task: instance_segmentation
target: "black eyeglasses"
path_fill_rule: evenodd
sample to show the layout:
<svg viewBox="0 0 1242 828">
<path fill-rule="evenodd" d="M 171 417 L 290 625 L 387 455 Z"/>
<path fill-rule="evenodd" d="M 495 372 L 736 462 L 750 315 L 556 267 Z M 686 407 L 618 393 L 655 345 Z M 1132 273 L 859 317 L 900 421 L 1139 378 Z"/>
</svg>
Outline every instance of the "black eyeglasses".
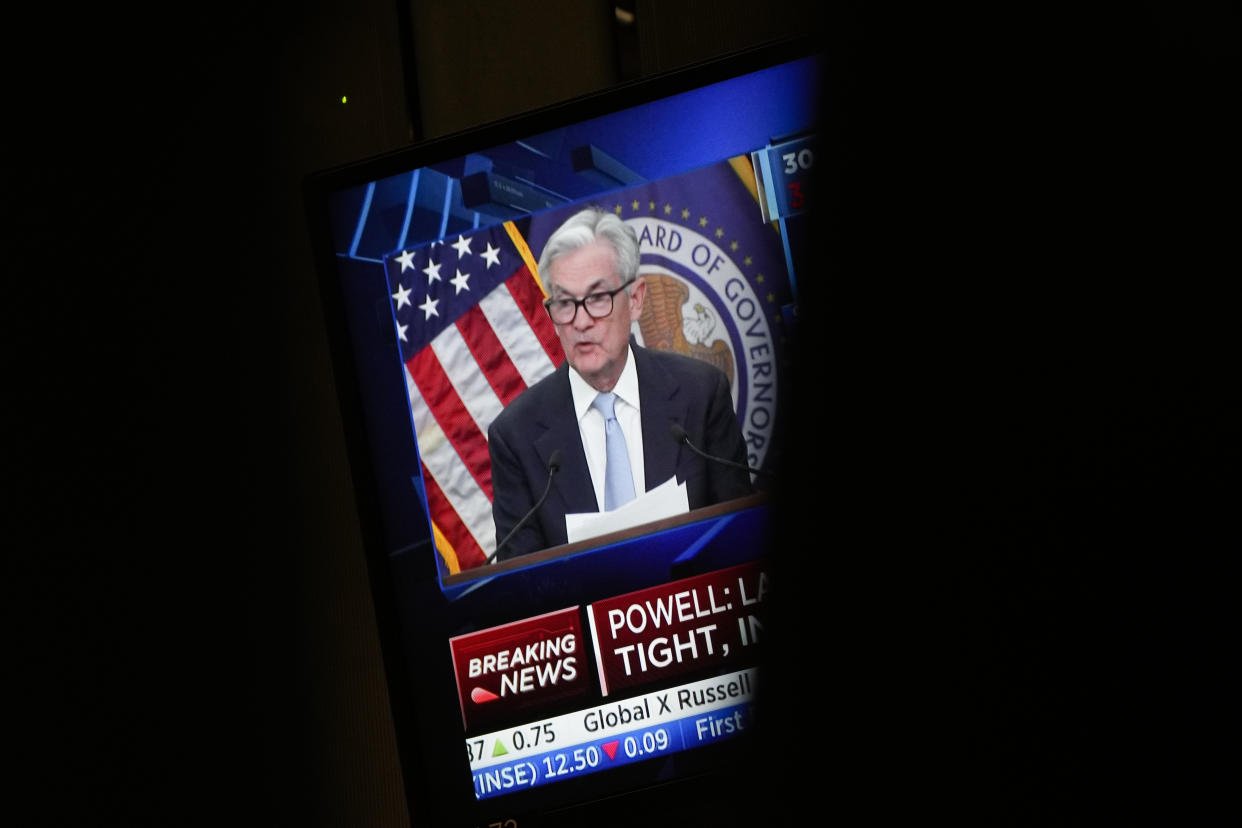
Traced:
<svg viewBox="0 0 1242 828">
<path fill-rule="evenodd" d="M 579 306 L 583 307 L 592 319 L 601 319 L 610 315 L 614 307 L 614 297 L 636 280 L 630 279 L 615 290 L 594 292 L 581 299 L 575 299 L 568 297 L 548 298 L 543 304 L 553 322 L 557 324 L 568 324 L 574 321 Z"/>
</svg>

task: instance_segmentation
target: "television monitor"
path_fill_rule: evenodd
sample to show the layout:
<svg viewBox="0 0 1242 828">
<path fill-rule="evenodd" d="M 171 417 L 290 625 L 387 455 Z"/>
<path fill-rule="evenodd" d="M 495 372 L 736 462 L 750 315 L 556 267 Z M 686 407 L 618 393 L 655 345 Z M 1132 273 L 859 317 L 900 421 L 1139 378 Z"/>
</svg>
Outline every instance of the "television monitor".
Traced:
<svg viewBox="0 0 1242 828">
<path fill-rule="evenodd" d="M 728 825 L 740 769 L 755 768 L 767 609 L 781 592 L 770 571 L 774 478 L 790 450 L 784 430 L 798 323 L 799 279 L 809 277 L 822 59 L 814 42 L 792 41 L 765 46 L 316 174 L 305 182 L 308 212 L 410 808 L 420 825 L 600 824 L 623 813 Z M 676 351 L 715 365 L 727 377 L 754 493 L 691 510 L 675 494 L 629 517 L 573 530 L 563 543 L 515 557 L 497 556 L 488 426 L 507 405 L 566 360 L 546 310 L 538 257 L 552 229 L 586 205 L 613 212 L 636 232 L 647 295 L 631 341 L 645 348 Z M 692 451 L 672 433 L 644 434 L 647 452 Z"/>
</svg>

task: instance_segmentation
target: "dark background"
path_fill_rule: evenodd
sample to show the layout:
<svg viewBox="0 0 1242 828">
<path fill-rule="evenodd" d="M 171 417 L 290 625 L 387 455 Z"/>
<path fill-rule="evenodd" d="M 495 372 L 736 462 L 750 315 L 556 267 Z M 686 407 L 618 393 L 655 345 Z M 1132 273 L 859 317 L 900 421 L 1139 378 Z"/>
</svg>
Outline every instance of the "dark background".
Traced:
<svg viewBox="0 0 1242 828">
<path fill-rule="evenodd" d="M 637 25 L 619 31 L 608 4 L 323 3 L 132 8 L 48 6 L 5 22 L 4 241 L 8 511 L 5 548 L 9 731 L 25 823 L 418 825 L 418 804 L 405 799 L 299 189 L 304 174 L 805 29 L 813 16 L 828 50 L 824 240 L 825 278 L 801 283 L 806 317 L 818 320 L 801 365 L 806 456 L 826 466 L 824 481 L 789 485 L 784 600 L 773 627 L 812 622 L 822 635 L 799 634 L 800 658 L 774 673 L 791 702 L 778 713 L 799 735 L 779 738 L 756 802 L 784 803 L 790 821 L 930 815 L 984 823 L 1079 823 L 1133 815 L 1196 816 L 1231 779 L 1217 754 L 1233 747 L 1237 609 L 1227 564 L 1236 551 L 1237 411 L 1237 9 L 1229 3 L 1138 3 L 1111 10 L 1052 5 L 958 7 L 864 19 L 851 4 L 631 3 Z"/>
</svg>

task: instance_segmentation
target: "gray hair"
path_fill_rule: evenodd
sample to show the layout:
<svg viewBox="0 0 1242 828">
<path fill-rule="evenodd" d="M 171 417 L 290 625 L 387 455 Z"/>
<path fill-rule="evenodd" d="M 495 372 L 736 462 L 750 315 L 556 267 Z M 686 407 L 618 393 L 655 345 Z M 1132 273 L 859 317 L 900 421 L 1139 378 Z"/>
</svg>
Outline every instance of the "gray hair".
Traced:
<svg viewBox="0 0 1242 828">
<path fill-rule="evenodd" d="M 597 240 L 607 242 L 615 252 L 616 268 L 622 284 L 637 278 L 639 267 L 639 248 L 637 236 L 634 230 L 613 213 L 593 208 L 587 208 L 573 215 L 554 231 L 544 246 L 538 265 L 539 272 L 545 280 L 549 268 L 557 258 L 586 246 Z"/>
</svg>

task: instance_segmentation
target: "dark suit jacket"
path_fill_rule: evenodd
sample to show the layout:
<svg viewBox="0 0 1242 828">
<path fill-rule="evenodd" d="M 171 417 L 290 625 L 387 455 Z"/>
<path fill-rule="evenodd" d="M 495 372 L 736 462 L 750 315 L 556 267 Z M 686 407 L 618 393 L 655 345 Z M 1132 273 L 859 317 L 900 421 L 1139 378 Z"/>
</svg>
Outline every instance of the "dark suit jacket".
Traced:
<svg viewBox="0 0 1242 828">
<path fill-rule="evenodd" d="M 565 514 L 599 511 L 574 411 L 567 363 L 525 391 L 502 411 L 489 428 L 494 520 L 499 544 L 536 502 L 547 486 L 549 457 L 555 449 L 561 451 L 561 465 L 542 507 L 496 556 L 501 560 L 566 543 Z M 746 495 L 752 491 L 749 473 L 704 459 L 672 438 L 671 423 L 681 424 L 693 445 L 710 454 L 746 464 L 746 446 L 733 408 L 727 377 L 715 367 L 699 360 L 669 352 L 646 349 L 631 342 L 639 382 L 646 488 L 651 489 L 674 476 L 686 483 L 689 507 L 694 509 Z"/>
</svg>

